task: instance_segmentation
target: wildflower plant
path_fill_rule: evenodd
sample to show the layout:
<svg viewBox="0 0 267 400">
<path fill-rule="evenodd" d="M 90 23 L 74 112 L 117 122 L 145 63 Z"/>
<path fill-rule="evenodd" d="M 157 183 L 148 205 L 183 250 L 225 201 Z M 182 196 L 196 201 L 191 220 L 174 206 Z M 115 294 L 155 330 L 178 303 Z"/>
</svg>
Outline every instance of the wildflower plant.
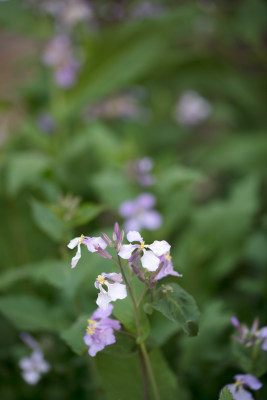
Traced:
<svg viewBox="0 0 267 400">
<path fill-rule="evenodd" d="M 139 355 L 139 362 L 141 373 L 144 399 L 149 399 L 149 386 L 152 388 L 154 399 L 160 400 L 160 390 L 155 373 L 154 367 L 151 362 L 146 341 L 150 334 L 149 319 L 155 310 L 181 328 L 190 336 L 196 335 L 198 330 L 198 310 L 193 298 L 176 283 L 170 283 L 162 286 L 160 280 L 169 275 L 179 278 L 183 276 L 175 271 L 170 256 L 171 245 L 165 240 L 156 240 L 151 244 L 146 244 L 139 232 L 130 230 L 127 234 L 128 243 L 124 243 L 124 231 L 120 229 L 117 222 L 111 239 L 106 233 L 102 233 L 102 237 L 91 237 L 82 235 L 71 240 L 67 247 L 73 249 L 78 248 L 76 255 L 72 259 L 71 268 L 75 267 L 82 254 L 81 246 L 86 247 L 89 252 L 96 253 L 103 258 L 110 260 L 114 266 L 114 272 L 108 273 L 100 271 L 96 277 L 94 285 L 96 289 L 96 303 L 98 307 L 95 311 L 87 320 L 87 327 L 82 340 L 88 348 L 88 354 L 93 357 L 107 346 L 116 343 L 115 332 L 119 331 L 130 337 L 135 350 Z"/>
</svg>

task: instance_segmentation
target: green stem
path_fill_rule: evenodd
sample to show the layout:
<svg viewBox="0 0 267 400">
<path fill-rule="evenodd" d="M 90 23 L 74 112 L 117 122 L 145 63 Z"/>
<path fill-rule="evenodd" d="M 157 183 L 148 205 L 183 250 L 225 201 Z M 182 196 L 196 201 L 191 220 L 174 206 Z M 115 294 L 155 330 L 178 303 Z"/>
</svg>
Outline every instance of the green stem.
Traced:
<svg viewBox="0 0 267 400">
<path fill-rule="evenodd" d="M 142 303 L 141 302 L 143 299 L 145 295 L 148 288 L 146 285 L 142 292 L 139 299 L 138 299 L 137 303 L 137 307 L 140 307 L 138 306 Z"/>
<path fill-rule="evenodd" d="M 157 385 L 152 367 L 147 350 L 146 349 L 144 342 L 139 344 L 143 355 L 150 380 L 155 398 L 155 400 L 160 400 L 160 397 Z"/>
<path fill-rule="evenodd" d="M 146 376 L 143 376 L 144 373 L 148 373 L 152 388 L 154 394 L 155 400 L 160 400 L 159 392 L 157 386 L 154 374 L 146 347 L 144 341 L 139 344 L 140 348 L 140 357 L 142 357 L 142 364 L 144 360 L 146 368 L 146 372 L 140 361 L 144 394 L 144 399 L 149 400 L 147 396 L 148 388 L 146 382 L 146 387 L 144 387 L 146 380 Z M 137 335 L 140 339 L 141 334 L 140 321 L 139 323 L 138 307 L 136 303 L 135 297 L 131 286 L 130 286 L 122 266 L 120 259 L 118 255 L 118 264 L 124 280 L 129 291 L 130 296 L 133 304 L 137 331 Z"/>
</svg>

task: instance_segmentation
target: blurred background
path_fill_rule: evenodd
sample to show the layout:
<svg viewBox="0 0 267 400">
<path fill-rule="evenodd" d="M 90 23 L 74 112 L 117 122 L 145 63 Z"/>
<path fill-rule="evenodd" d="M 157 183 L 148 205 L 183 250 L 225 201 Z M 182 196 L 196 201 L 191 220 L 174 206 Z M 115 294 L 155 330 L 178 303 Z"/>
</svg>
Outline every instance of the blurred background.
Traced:
<svg viewBox="0 0 267 400">
<path fill-rule="evenodd" d="M 0 398 L 4 400 L 23 399 L 82 399 L 119 400 L 109 374 L 101 373 L 107 354 L 93 360 L 85 353 L 79 357 L 80 348 L 75 347 L 75 320 L 95 309 L 95 292 L 92 283 L 100 268 L 108 268 L 105 260 L 85 253 L 75 271 L 70 269 L 71 252 L 66 246 L 70 239 L 81 234 L 96 236 L 102 231 L 110 234 L 115 220 L 129 229 L 139 229 L 147 242 L 166 239 L 172 246 L 173 265 L 184 276 L 178 281 L 196 300 L 201 312 L 200 334 L 194 338 L 186 338 L 178 327 L 158 321 L 153 325 L 152 336 L 159 345 L 178 388 L 176 398 L 166 394 L 166 399 L 192 400 L 217 399 L 220 389 L 233 381 L 233 375 L 244 372 L 247 360 L 233 347 L 231 315 L 250 326 L 253 319 L 259 316 L 260 326 L 266 325 L 267 277 L 267 182 L 266 178 L 267 140 L 267 51 L 267 6 L 264 0 L 206 1 L 157 1 L 8 0 L 0 2 L 0 212 L 1 219 L 0 336 Z M 21 339 L 21 332 L 29 332 L 40 344 L 51 369 L 35 386 L 23 381 L 19 360 L 29 354 L 30 345 Z M 150 193 L 150 204 L 141 204 L 140 195 Z M 267 380 L 264 387 L 256 399 L 267 399 Z M 256 374 L 260 377 L 267 369 L 266 357 L 261 368 Z"/>
</svg>

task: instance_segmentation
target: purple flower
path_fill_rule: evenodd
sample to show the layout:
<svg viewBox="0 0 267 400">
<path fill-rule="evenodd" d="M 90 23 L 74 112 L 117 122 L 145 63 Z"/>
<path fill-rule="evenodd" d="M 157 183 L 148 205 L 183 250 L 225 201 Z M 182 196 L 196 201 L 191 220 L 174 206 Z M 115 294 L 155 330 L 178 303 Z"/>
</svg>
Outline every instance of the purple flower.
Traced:
<svg viewBox="0 0 267 400">
<path fill-rule="evenodd" d="M 196 125 L 207 118 L 210 114 L 212 109 L 210 103 L 196 92 L 192 90 L 190 90 L 183 93 L 178 102 L 176 106 L 175 105 L 174 115 L 178 122 L 183 125 Z"/>
<path fill-rule="evenodd" d="M 113 307 L 110 303 L 105 311 L 104 311 L 99 308 L 96 310 L 88 321 L 88 325 L 86 334 L 83 339 L 85 343 L 89 348 L 88 352 L 90 356 L 95 357 L 96 353 L 104 349 L 105 346 L 115 343 L 116 340 L 114 334 L 114 330 L 120 330 L 121 326 L 118 320 L 115 320 L 108 318 L 111 314 L 113 309 Z"/>
<path fill-rule="evenodd" d="M 55 82 L 59 87 L 64 88 L 66 89 L 71 87 L 76 83 L 77 73 L 79 69 L 79 64 L 74 59 L 70 59 L 65 62 L 54 70 L 54 78 Z"/>
<path fill-rule="evenodd" d="M 153 168 L 154 164 L 153 160 L 149 157 L 145 157 L 143 158 L 135 161 L 134 166 L 134 167 L 136 178 L 140 185 L 146 187 L 144 186 L 149 186 L 153 185 L 155 181 L 155 177 L 154 176 L 150 174 L 150 172 Z"/>
<path fill-rule="evenodd" d="M 154 278 L 155 281 L 159 280 L 169 275 L 178 276 L 178 277 L 182 277 L 183 275 L 175 271 L 173 266 L 172 261 L 170 254 L 170 252 L 159 257 L 160 261 L 160 266 L 159 264 L 158 271 L 157 269 Z"/>
<path fill-rule="evenodd" d="M 43 352 L 41 351 L 39 343 L 30 335 L 27 333 L 23 332 L 20 336 L 24 343 L 26 343 L 33 351 L 30 357 L 24 357 L 19 361 L 19 365 L 22 370 L 22 376 L 25 381 L 29 384 L 34 385 L 40 380 L 42 373 L 46 373 L 50 370 L 50 366 L 48 362 L 44 360 Z"/>
<path fill-rule="evenodd" d="M 37 121 L 39 128 L 45 133 L 53 133 L 55 129 L 55 122 L 52 116 L 48 113 L 43 113 L 39 115 Z"/>
<path fill-rule="evenodd" d="M 98 297 L 96 302 L 100 309 L 107 310 L 108 306 L 111 301 L 115 301 L 118 299 L 124 299 L 127 295 L 126 286 L 123 284 L 121 284 L 122 280 L 121 274 L 113 273 L 105 274 L 107 273 L 103 273 L 98 276 L 95 282 L 95 287 L 100 290 Z"/>
<path fill-rule="evenodd" d="M 230 384 L 226 385 L 235 400 L 254 400 L 254 399 L 250 392 L 245 389 L 245 387 L 247 387 L 252 390 L 258 390 L 262 387 L 262 383 L 254 376 L 250 374 L 244 374 L 246 375 L 238 374 L 240 375 L 235 375 L 236 382 L 234 384 Z"/>
<path fill-rule="evenodd" d="M 75 268 L 78 262 L 81 257 L 81 245 L 82 243 L 87 246 L 87 248 L 91 253 L 96 252 L 103 256 L 104 258 L 110 258 L 110 257 L 106 251 L 105 253 L 109 256 L 104 257 L 102 253 L 106 247 L 107 246 L 103 239 L 100 237 L 89 237 L 87 236 L 81 235 L 81 237 L 77 237 L 71 240 L 67 246 L 71 249 L 78 247 L 76 255 L 72 258 L 72 261 L 71 268 Z"/>
<path fill-rule="evenodd" d="M 159 228 L 162 224 L 162 218 L 160 214 L 156 211 L 152 209 L 156 202 L 155 197 L 151 194 L 147 193 L 143 193 L 134 200 L 130 200 L 125 202 L 120 205 L 119 209 L 119 213 L 122 217 L 126 218 L 124 225 L 126 231 L 135 230 L 139 230 L 143 228 L 150 230 L 155 230 Z"/>
<path fill-rule="evenodd" d="M 141 236 L 139 232 L 135 231 L 131 231 L 127 233 L 127 238 L 130 243 L 134 242 L 138 242 L 141 244 L 134 244 L 122 245 L 120 250 L 118 254 L 122 259 L 128 259 L 131 263 L 131 261 L 142 253 L 141 262 L 143 267 L 150 271 L 156 271 L 160 264 L 160 259 L 159 257 L 169 252 L 170 250 L 170 245 L 165 240 L 161 241 L 155 241 L 150 245 L 146 245 Z"/>
<path fill-rule="evenodd" d="M 231 318 L 232 325 L 236 328 L 238 335 L 234 335 L 233 338 L 235 340 L 246 345 L 246 347 L 254 346 L 255 345 L 262 342 L 262 346 L 260 347 L 264 350 L 267 350 L 267 327 L 262 327 L 264 328 L 259 329 L 259 322 L 258 318 L 255 318 L 252 325 L 250 329 L 249 329 L 247 325 L 243 324 L 240 324 L 239 320 L 235 317 Z"/>
</svg>

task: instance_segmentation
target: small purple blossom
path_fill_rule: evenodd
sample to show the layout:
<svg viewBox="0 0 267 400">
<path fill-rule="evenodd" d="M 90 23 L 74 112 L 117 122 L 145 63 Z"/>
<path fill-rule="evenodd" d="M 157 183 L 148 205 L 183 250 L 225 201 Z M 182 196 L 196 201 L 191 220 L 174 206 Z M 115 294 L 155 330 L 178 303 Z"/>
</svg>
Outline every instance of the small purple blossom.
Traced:
<svg viewBox="0 0 267 400">
<path fill-rule="evenodd" d="M 99 308 L 96 310 L 88 321 L 88 325 L 86 334 L 83 339 L 85 343 L 89 348 L 88 352 L 90 356 L 94 357 L 99 351 L 103 350 L 105 346 L 115 343 L 116 339 L 115 340 L 114 330 L 120 330 L 121 326 L 118 320 L 115 320 L 108 318 L 111 314 L 113 309 L 113 305 L 109 304 L 106 310 L 103 310 Z"/>
<path fill-rule="evenodd" d="M 224 387 L 227 387 L 233 396 L 234 400 L 254 400 L 254 399 L 250 392 L 244 388 L 246 387 L 252 390 L 258 390 L 262 387 L 262 383 L 254 376 L 250 374 L 239 374 L 234 377 L 236 381 L 234 384 L 229 384 Z"/>
<path fill-rule="evenodd" d="M 160 264 L 160 259 L 159 257 L 169 252 L 171 246 L 165 240 L 161 241 L 155 241 L 150 245 L 146 245 L 144 241 L 139 232 L 135 231 L 131 231 L 127 233 L 127 238 L 130 243 L 134 242 L 138 242 L 141 244 L 134 244 L 122 245 L 120 250 L 118 254 L 121 258 L 126 259 L 130 262 L 132 261 L 142 253 L 141 262 L 143 267 L 150 271 L 156 271 Z"/>
<path fill-rule="evenodd" d="M 169 275 L 181 277 L 184 276 L 175 271 L 173 266 L 172 261 L 170 254 L 170 252 L 159 257 L 160 261 L 160 266 L 159 264 L 158 272 L 156 271 L 154 278 L 156 281 L 161 279 Z"/>
<path fill-rule="evenodd" d="M 154 164 L 153 160 L 149 157 L 145 157 L 135 161 L 133 167 L 136 178 L 139 184 L 144 187 L 153 185 L 155 182 L 155 177 L 150 173 L 153 168 Z"/>
<path fill-rule="evenodd" d="M 113 273 L 105 274 L 107 273 L 103 273 L 98 276 L 95 282 L 95 287 L 100 290 L 98 297 L 96 302 L 100 309 L 107 310 L 108 306 L 111 301 L 115 301 L 118 299 L 124 299 L 127 295 L 126 286 L 123 284 L 121 284 L 122 280 L 121 274 Z"/>
<path fill-rule="evenodd" d="M 244 343 L 246 347 L 250 347 L 255 345 L 259 343 L 262 343 L 261 348 L 266 351 L 267 349 L 267 327 L 264 327 L 259 329 L 259 322 L 258 318 L 255 318 L 252 325 L 250 329 L 249 329 L 247 325 L 243 324 L 242 325 L 236 317 L 232 317 L 231 320 L 232 324 L 236 329 L 238 336 L 237 335 L 233 335 L 233 339 L 239 342 L 240 343 Z"/>
<path fill-rule="evenodd" d="M 139 230 L 143 228 L 150 230 L 155 230 L 159 228 L 162 224 L 162 217 L 159 212 L 152 209 L 156 202 L 155 198 L 152 194 L 148 193 L 143 193 L 134 200 L 130 200 L 125 202 L 120 205 L 119 209 L 119 213 L 122 217 L 126 218 L 124 225 L 126 231 L 135 230 Z"/>
<path fill-rule="evenodd" d="M 37 121 L 39 127 L 41 131 L 42 131 L 49 134 L 54 132 L 55 130 L 55 122 L 52 116 L 48 113 L 43 113 L 38 116 Z"/>
<path fill-rule="evenodd" d="M 182 94 L 178 102 L 175 107 L 174 114 L 175 118 L 180 124 L 185 125 L 191 126 L 196 125 L 204 120 L 211 114 L 212 108 L 209 102 L 195 91 L 189 90 Z"/>
<path fill-rule="evenodd" d="M 96 252 L 105 258 L 109 258 L 111 257 L 108 253 L 104 251 L 107 245 L 101 237 L 90 237 L 82 235 L 80 236 L 82 237 L 77 237 L 71 240 L 67 246 L 71 249 L 78 248 L 77 251 L 76 255 L 72 258 L 72 261 L 71 268 L 75 268 L 78 262 L 81 257 L 81 244 L 82 244 L 86 245 L 88 250 L 93 253 Z"/>
<path fill-rule="evenodd" d="M 29 347 L 33 350 L 30 357 L 24 357 L 19 361 L 19 365 L 22 370 L 22 377 L 27 383 L 31 385 L 35 385 L 40 379 L 42 374 L 46 373 L 50 370 L 50 366 L 48 362 L 44 360 L 44 356 L 39 344 L 32 336 L 27 333 L 23 332 L 20 336 L 22 341 Z"/>
</svg>

